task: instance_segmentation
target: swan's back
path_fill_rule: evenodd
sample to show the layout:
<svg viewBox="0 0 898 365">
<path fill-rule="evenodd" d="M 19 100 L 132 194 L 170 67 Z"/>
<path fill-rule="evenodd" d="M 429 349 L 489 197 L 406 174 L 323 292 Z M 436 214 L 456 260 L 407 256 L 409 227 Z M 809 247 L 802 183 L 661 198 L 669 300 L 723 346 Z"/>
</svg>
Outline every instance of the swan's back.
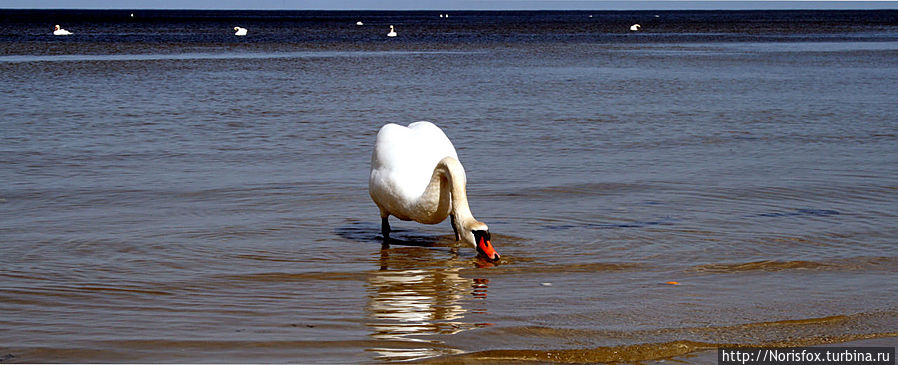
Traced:
<svg viewBox="0 0 898 365">
<path fill-rule="evenodd" d="M 383 126 L 377 134 L 371 165 L 371 173 L 369 181 L 369 189 L 373 198 L 380 204 L 385 202 L 377 201 L 387 199 L 394 201 L 412 202 L 422 195 L 430 181 L 435 167 L 445 157 L 450 156 L 457 159 L 457 153 L 449 138 L 435 125 L 429 122 L 415 122 L 406 127 L 391 123 Z"/>
</svg>

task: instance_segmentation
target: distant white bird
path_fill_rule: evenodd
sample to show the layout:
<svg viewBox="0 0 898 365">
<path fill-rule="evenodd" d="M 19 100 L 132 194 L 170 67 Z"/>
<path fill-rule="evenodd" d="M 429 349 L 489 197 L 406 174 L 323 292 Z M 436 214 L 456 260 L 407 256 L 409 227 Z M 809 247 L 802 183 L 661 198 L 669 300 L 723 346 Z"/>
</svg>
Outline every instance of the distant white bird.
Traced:
<svg viewBox="0 0 898 365">
<path fill-rule="evenodd" d="M 443 14 L 439 14 L 439 17 L 442 18 L 445 16 Z"/>
<path fill-rule="evenodd" d="M 53 34 L 58 36 L 63 35 L 69 35 L 73 34 L 73 33 L 61 28 L 60 25 L 55 25 L 55 29 L 53 33 Z"/>
<path fill-rule="evenodd" d="M 635 24 L 630 27 L 631 32 L 632 31 L 639 31 L 641 27 L 641 25 L 637 24 Z"/>
<path fill-rule="evenodd" d="M 378 132 L 371 161 L 371 169 L 369 179 L 369 194 L 380 210 L 382 225 L 381 229 L 385 244 L 389 242 L 390 225 L 388 219 L 390 215 L 406 221 L 412 220 L 423 224 L 437 224 L 449 217 L 457 239 L 465 242 L 494 262 L 501 257 L 491 245 L 488 226 L 474 218 L 469 207 L 466 192 L 466 174 L 452 143 L 440 128 L 429 122 L 414 122 L 407 127 L 391 123 L 383 126 Z"/>
<path fill-rule="evenodd" d="M 234 27 L 235 32 L 236 31 L 235 35 L 238 36 L 243 36 L 247 35 L 247 30 L 248 29 L 237 26 L 239 27 Z"/>
<path fill-rule="evenodd" d="M 357 26 L 361 26 L 364 25 L 362 21 L 357 21 L 356 24 Z"/>
<path fill-rule="evenodd" d="M 389 37 L 396 37 L 397 35 L 397 34 L 394 29 L 394 26 L 392 25 L 390 25 L 390 32 L 386 35 Z"/>
</svg>

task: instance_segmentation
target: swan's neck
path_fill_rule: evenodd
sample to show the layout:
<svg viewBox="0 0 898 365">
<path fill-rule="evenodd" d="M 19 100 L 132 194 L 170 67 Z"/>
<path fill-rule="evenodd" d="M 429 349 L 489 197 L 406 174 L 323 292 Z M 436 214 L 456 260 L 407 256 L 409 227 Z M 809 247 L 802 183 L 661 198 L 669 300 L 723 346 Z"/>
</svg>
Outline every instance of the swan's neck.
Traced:
<svg viewBox="0 0 898 365">
<path fill-rule="evenodd" d="M 465 224 L 475 220 L 470 210 L 466 193 L 466 178 L 463 166 L 458 160 L 452 157 L 445 157 L 436 166 L 430 182 L 424 194 L 431 197 L 439 196 L 439 210 L 447 209 L 451 203 L 451 209 L 449 212 L 455 219 L 458 229 L 463 228 Z"/>
</svg>

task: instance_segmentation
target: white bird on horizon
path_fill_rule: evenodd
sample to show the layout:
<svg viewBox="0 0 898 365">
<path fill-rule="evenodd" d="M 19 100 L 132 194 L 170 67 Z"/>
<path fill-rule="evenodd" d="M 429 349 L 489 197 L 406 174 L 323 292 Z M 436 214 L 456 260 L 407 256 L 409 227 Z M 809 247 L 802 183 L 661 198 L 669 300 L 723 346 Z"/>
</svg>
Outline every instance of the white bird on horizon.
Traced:
<svg viewBox="0 0 898 365">
<path fill-rule="evenodd" d="M 641 25 L 637 24 L 635 24 L 630 27 L 631 32 L 632 31 L 639 31 L 641 27 Z"/>
<path fill-rule="evenodd" d="M 248 29 L 237 26 L 235 27 L 234 28 L 236 37 L 237 36 L 243 36 L 247 35 L 247 30 Z"/>
<path fill-rule="evenodd" d="M 362 21 L 357 21 L 356 24 L 357 26 L 361 26 L 364 25 Z"/>
<path fill-rule="evenodd" d="M 73 34 L 73 33 L 61 28 L 60 25 L 55 25 L 55 28 L 53 34 L 58 36 L 63 35 L 69 35 Z"/>
<path fill-rule="evenodd" d="M 412 123 L 407 127 L 391 123 L 383 126 L 378 132 L 371 161 L 371 169 L 369 179 L 369 194 L 378 207 L 382 221 L 381 229 L 385 244 L 389 243 L 390 224 L 388 219 L 391 214 L 401 220 L 430 224 L 437 224 L 449 217 L 457 240 L 464 241 L 493 262 L 501 258 L 491 244 L 488 226 L 474 218 L 469 207 L 466 192 L 466 174 L 452 143 L 440 128 L 427 121 Z"/>
<path fill-rule="evenodd" d="M 396 37 L 397 35 L 397 34 L 394 29 L 394 26 L 392 25 L 390 25 L 390 32 L 386 35 L 389 37 Z"/>
</svg>

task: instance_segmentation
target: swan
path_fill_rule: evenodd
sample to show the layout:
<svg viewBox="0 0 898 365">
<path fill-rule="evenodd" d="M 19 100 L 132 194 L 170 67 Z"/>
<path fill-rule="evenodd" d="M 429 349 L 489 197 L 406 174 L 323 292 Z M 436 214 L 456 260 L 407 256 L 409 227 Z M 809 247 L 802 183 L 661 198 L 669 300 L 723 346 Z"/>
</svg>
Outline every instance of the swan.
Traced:
<svg viewBox="0 0 898 365">
<path fill-rule="evenodd" d="M 357 21 L 356 24 L 357 26 L 361 26 L 365 24 L 361 21 Z"/>
<path fill-rule="evenodd" d="M 55 25 L 55 29 L 53 33 L 53 34 L 58 36 L 61 35 L 69 35 L 73 34 L 73 33 L 61 28 L 60 25 Z"/>
<path fill-rule="evenodd" d="M 396 37 L 397 35 L 397 34 L 394 29 L 394 26 L 392 25 L 390 25 L 390 32 L 386 35 L 389 37 Z"/>
<path fill-rule="evenodd" d="M 641 25 L 637 24 L 635 24 L 630 27 L 631 32 L 632 31 L 639 31 L 641 27 Z"/>
<path fill-rule="evenodd" d="M 234 27 L 236 37 L 237 36 L 243 36 L 247 35 L 247 30 L 248 29 L 237 26 L 238 27 Z"/>
<path fill-rule="evenodd" d="M 369 194 L 380 210 L 382 225 L 381 230 L 386 244 L 389 239 L 390 227 L 388 217 L 392 215 L 401 220 L 414 221 L 425 224 L 437 224 L 449 217 L 457 240 L 463 241 L 494 262 L 501 257 L 491 245 L 488 226 L 474 218 L 469 207 L 466 192 L 466 174 L 452 143 L 440 128 L 428 121 L 410 123 L 407 127 L 391 123 L 383 126 L 378 132 L 372 157 L 369 181 Z"/>
</svg>

